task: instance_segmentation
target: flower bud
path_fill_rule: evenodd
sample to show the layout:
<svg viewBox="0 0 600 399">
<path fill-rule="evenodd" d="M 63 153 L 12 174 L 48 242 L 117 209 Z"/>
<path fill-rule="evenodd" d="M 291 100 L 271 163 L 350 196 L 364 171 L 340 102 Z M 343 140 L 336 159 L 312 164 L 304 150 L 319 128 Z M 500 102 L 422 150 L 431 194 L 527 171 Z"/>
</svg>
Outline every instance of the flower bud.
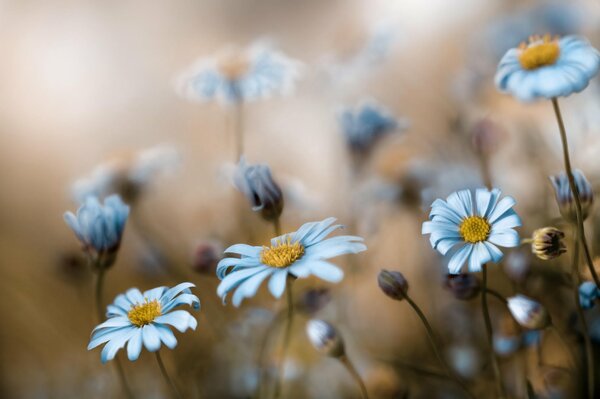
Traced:
<svg viewBox="0 0 600 399">
<path fill-rule="evenodd" d="M 381 270 L 378 276 L 378 284 L 381 290 L 389 297 L 396 300 L 401 300 L 405 298 L 409 287 L 407 281 L 404 277 L 401 272 L 393 271 Z"/>
<path fill-rule="evenodd" d="M 579 298 L 580 304 L 583 309 L 590 309 L 595 306 L 595 302 L 598 298 L 600 293 L 594 281 L 587 281 L 582 283 L 579 287 Z"/>
<path fill-rule="evenodd" d="M 480 284 L 477 278 L 472 274 L 466 273 L 464 274 L 450 274 L 446 275 L 445 286 L 452 294 L 456 299 L 463 300 L 469 300 L 477 296 L 480 291 Z"/>
<path fill-rule="evenodd" d="M 484 156 L 488 156 L 494 153 L 498 148 L 505 135 L 505 132 L 502 127 L 489 118 L 485 117 L 477 121 L 472 128 L 471 134 L 472 144 L 477 154 Z"/>
<path fill-rule="evenodd" d="M 522 326 L 529 329 L 542 329 L 546 327 L 550 324 L 550 318 L 548 313 L 542 305 L 535 301 L 523 295 L 516 295 L 516 296 L 508 298 L 508 308 L 515 320 Z"/>
<path fill-rule="evenodd" d="M 567 220 L 573 222 L 577 222 L 576 213 L 576 206 L 572 191 L 571 191 L 567 174 L 562 171 L 559 175 L 551 176 L 550 179 L 554 187 L 557 202 L 562 216 Z M 593 204 L 593 190 L 591 185 L 580 170 L 574 170 L 573 174 L 576 186 L 578 191 L 581 204 L 583 220 L 586 219 Z"/>
<path fill-rule="evenodd" d="M 297 306 L 301 312 L 311 315 L 316 313 L 328 304 L 331 300 L 331 295 L 329 289 L 325 288 L 311 288 L 302 293 L 298 302 Z"/>
<path fill-rule="evenodd" d="M 566 245 L 564 242 L 564 233 L 558 229 L 553 227 L 544 227 L 534 231 L 532 237 L 532 246 L 531 244 L 532 251 L 539 259 L 546 260 L 550 260 L 556 258 L 566 252 Z"/>
<path fill-rule="evenodd" d="M 254 211 L 260 211 L 263 218 L 269 221 L 276 220 L 281 215 L 284 205 L 282 192 L 280 188 L 273 179 L 270 168 L 266 165 L 259 164 L 255 165 L 248 165 L 242 156 L 233 177 L 235 186 L 247 197 Z"/>
<path fill-rule="evenodd" d="M 215 242 L 207 241 L 206 242 L 202 242 L 196 247 L 192 261 L 192 269 L 196 272 L 202 274 L 214 275 L 218 263 L 222 257 L 223 249 L 221 245 Z"/>
<path fill-rule="evenodd" d="M 313 346 L 321 353 L 331 357 L 338 358 L 344 355 L 345 353 L 344 343 L 340 335 L 335 327 L 326 321 L 315 319 L 313 319 L 308 321 L 306 329 L 308 337 Z"/>
</svg>

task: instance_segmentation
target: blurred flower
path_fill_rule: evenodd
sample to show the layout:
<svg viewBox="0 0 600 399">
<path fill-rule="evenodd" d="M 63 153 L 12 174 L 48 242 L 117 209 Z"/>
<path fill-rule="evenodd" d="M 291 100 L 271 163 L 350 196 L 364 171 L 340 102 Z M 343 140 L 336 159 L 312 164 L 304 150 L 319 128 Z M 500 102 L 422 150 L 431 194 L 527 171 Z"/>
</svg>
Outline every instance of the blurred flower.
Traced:
<svg viewBox="0 0 600 399">
<path fill-rule="evenodd" d="M 593 281 L 587 281 L 582 283 L 579 287 L 579 298 L 580 304 L 583 309 L 590 309 L 594 306 L 596 301 L 600 295 L 600 291 L 596 285 Z"/>
<path fill-rule="evenodd" d="M 222 258 L 222 247 L 219 243 L 211 241 L 205 241 L 197 245 L 192 262 L 192 269 L 196 272 L 202 274 L 214 274 L 218 263 Z"/>
<path fill-rule="evenodd" d="M 300 295 L 300 299 L 296 305 L 300 311 L 305 313 L 311 315 L 316 313 L 327 305 L 331 300 L 331 293 L 329 289 L 325 288 L 311 288 L 306 290 Z"/>
<path fill-rule="evenodd" d="M 489 156 L 495 152 L 506 137 L 506 133 L 502 127 L 487 117 L 485 117 L 477 121 L 471 129 L 471 138 L 473 147 L 479 156 Z"/>
<path fill-rule="evenodd" d="M 96 265 L 103 268 L 111 266 L 114 261 L 120 245 L 125 225 L 129 215 L 129 207 L 123 203 L 118 195 L 111 195 L 104 200 L 104 204 L 101 204 L 97 197 L 90 196 L 86 198 L 84 203 L 79 208 L 76 215 L 71 212 L 64 213 L 64 219 L 84 246 L 84 250 L 89 253 Z"/>
<path fill-rule="evenodd" d="M 465 344 L 460 344 L 451 347 L 449 350 L 450 361 L 453 368 L 459 375 L 465 378 L 473 378 L 480 371 L 482 360 L 480 355 L 476 348 L 471 345 Z"/>
<path fill-rule="evenodd" d="M 547 311 L 541 304 L 521 294 L 514 296 L 507 299 L 508 303 L 508 307 L 515 320 L 522 326 L 529 329 L 542 329 L 546 327 L 550 324 L 550 317 Z"/>
<path fill-rule="evenodd" d="M 339 282 L 343 277 L 343 272 L 336 266 L 326 261 L 326 259 L 346 254 L 355 254 L 366 250 L 366 246 L 362 243 L 363 238 L 355 236 L 341 236 L 325 239 L 328 234 L 344 226 L 340 225 L 332 225 L 337 219 L 328 218 L 320 222 L 305 223 L 298 231 L 282 235 L 271 240 L 271 246 L 252 246 L 244 244 L 236 244 L 226 249 L 225 253 L 238 254 L 240 258 L 227 257 L 220 261 L 217 267 L 217 275 L 222 281 L 217 289 L 217 293 L 224 299 L 229 292 L 236 289 L 231 302 L 238 307 L 243 299 L 254 295 L 260 285 L 267 277 L 271 277 L 268 286 L 273 296 L 279 298 L 285 290 L 287 277 L 305 278 L 312 274 L 324 280 L 335 283 Z"/>
<path fill-rule="evenodd" d="M 575 201 L 570 187 L 568 177 L 564 171 L 555 176 L 551 176 L 550 179 L 554 187 L 557 202 L 562 216 L 567 220 L 573 222 L 577 222 Z M 573 175 L 581 203 L 582 213 L 583 219 L 586 219 L 593 204 L 594 197 L 593 189 L 591 185 L 584 175 L 580 170 L 574 169 Z"/>
<path fill-rule="evenodd" d="M 261 214 L 264 219 L 270 221 L 278 219 L 282 212 L 284 203 L 282 191 L 279 186 L 273 179 L 270 168 L 266 165 L 262 164 L 251 165 L 247 164 L 243 156 L 240 160 L 233 177 L 235 186 L 247 197 L 254 211 L 261 211 Z"/>
<path fill-rule="evenodd" d="M 316 319 L 312 319 L 307 322 L 306 331 L 311 344 L 322 354 L 328 356 L 337 358 L 343 356 L 345 352 L 344 343 L 336 328 L 331 324 L 325 321 Z"/>
<path fill-rule="evenodd" d="M 271 45 L 263 41 L 257 41 L 245 49 L 228 48 L 213 57 L 199 59 L 186 71 L 178 79 L 177 88 L 180 94 L 188 99 L 204 101 L 215 100 L 227 104 L 245 102 L 266 98 L 274 94 L 281 94 L 291 91 L 300 73 L 300 63 L 273 49 Z"/>
<path fill-rule="evenodd" d="M 503 267 L 505 272 L 509 278 L 516 282 L 524 282 L 530 274 L 531 269 L 531 265 L 530 258 L 529 254 L 521 250 L 517 250 L 510 253 L 507 257 L 503 264 Z"/>
<path fill-rule="evenodd" d="M 395 130 L 405 130 L 408 126 L 408 121 L 405 119 L 397 120 L 390 112 L 374 101 L 364 101 L 353 109 L 351 108 L 345 108 L 341 110 L 338 116 L 338 121 L 342 132 L 351 150 L 358 155 L 365 155 L 372 149 L 379 139 Z"/>
<path fill-rule="evenodd" d="M 378 276 L 378 284 L 381 290 L 389 297 L 396 300 L 401 300 L 405 298 L 409 287 L 407 281 L 404 277 L 402 273 L 395 271 L 381 270 Z"/>
<path fill-rule="evenodd" d="M 429 221 L 424 222 L 422 228 L 422 234 L 430 234 L 430 241 L 433 248 L 438 250 L 442 255 L 446 255 L 451 249 L 456 248 L 450 258 L 448 269 L 451 274 L 458 274 L 468 260 L 468 270 L 472 272 L 481 271 L 481 265 L 490 261 L 497 263 L 503 256 L 502 252 L 495 246 L 512 247 L 518 246 L 520 242 L 518 233 L 512 228 L 521 226 L 521 220 L 512 208 L 516 203 L 514 199 L 508 196 L 500 199 L 501 192 L 497 188 L 490 191 L 483 189 L 476 189 L 474 205 L 470 189 L 452 193 L 445 201 L 438 199 L 433 203 Z"/>
<path fill-rule="evenodd" d="M 528 331 L 524 331 L 521 337 L 522 341 L 522 344 L 527 347 L 532 346 L 536 346 L 540 344 L 542 336 L 541 338 L 542 333 L 538 330 L 526 330 Z"/>
<path fill-rule="evenodd" d="M 445 286 L 452 294 L 456 299 L 463 300 L 469 300 L 479 295 L 480 289 L 480 284 L 478 279 L 472 274 L 466 273 L 464 274 L 450 274 L 446 275 Z"/>
<path fill-rule="evenodd" d="M 558 257 L 562 254 L 566 252 L 566 245 L 564 242 L 564 233 L 556 228 L 552 227 L 544 227 L 534 231 L 532 237 L 532 246 L 531 244 L 532 251 L 537 257 L 543 260 L 550 260 Z"/>
<path fill-rule="evenodd" d="M 495 78 L 496 85 L 500 91 L 509 93 L 521 101 L 529 102 L 541 97 L 548 99 L 568 96 L 573 93 L 579 92 L 586 88 L 590 80 L 597 74 L 600 67 L 600 54 L 583 38 L 575 36 L 569 36 L 559 39 L 547 35 L 543 37 L 535 36 L 531 37 L 528 44 L 522 43 L 519 48 L 510 49 L 501 60 Z"/>
<path fill-rule="evenodd" d="M 142 294 L 137 288 L 130 289 L 125 293 L 117 296 L 113 304 L 107 307 L 107 314 L 108 320 L 98 326 L 93 330 L 91 339 L 87 349 L 90 350 L 102 344 L 106 343 L 101 353 L 101 359 L 103 363 L 112 360 L 120 349 L 127 345 L 127 353 L 129 360 L 134 361 L 139 357 L 143 345 L 149 352 L 157 352 L 161 346 L 161 342 L 170 349 L 176 348 L 177 340 L 168 325 L 172 326 L 182 333 L 189 328 L 195 330 L 197 323 L 196 319 L 187 311 L 181 310 L 171 311 L 176 307 L 186 304 L 198 309 L 200 305 L 199 298 L 191 293 L 190 288 L 195 286 L 191 283 L 182 283 L 172 288 L 159 287 L 146 291 Z"/>
<path fill-rule="evenodd" d="M 505 313 L 499 319 L 497 331 L 494 333 L 493 340 L 494 351 L 499 355 L 504 356 L 510 356 L 520 348 L 521 342 L 521 330 L 513 317 Z"/>
</svg>

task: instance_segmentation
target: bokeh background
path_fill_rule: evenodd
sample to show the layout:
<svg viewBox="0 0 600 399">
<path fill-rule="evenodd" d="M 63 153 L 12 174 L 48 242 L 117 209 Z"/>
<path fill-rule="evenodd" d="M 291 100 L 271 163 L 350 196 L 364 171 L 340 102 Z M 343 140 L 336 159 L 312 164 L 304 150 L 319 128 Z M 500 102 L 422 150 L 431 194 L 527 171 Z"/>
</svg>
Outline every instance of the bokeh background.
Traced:
<svg viewBox="0 0 600 399">
<path fill-rule="evenodd" d="M 473 134 L 484 119 L 491 124 L 493 147 L 490 169 L 494 184 L 518 200 L 517 210 L 524 219 L 523 235 L 560 217 L 547 176 L 562 170 L 558 137 L 550 103 L 521 104 L 495 91 L 492 77 L 501 54 L 536 33 L 584 34 L 596 47 L 600 46 L 600 5 L 597 1 L 357 0 L 304 1 L 250 0 L 124 1 L 116 2 L 3 0 L 0 4 L 0 275 L 0 398 L 107 398 L 121 395 L 112 368 L 99 362 L 99 351 L 85 350 L 95 320 L 92 302 L 93 276 L 82 260 L 78 242 L 61 217 L 65 211 L 77 209 L 71 185 L 105 160 L 128 159 L 128 154 L 157 145 L 175 148 L 181 158 L 177 166 L 150 181 L 136 201 L 117 262 L 107 277 L 105 302 L 133 285 L 142 289 L 192 280 L 203 305 L 197 331 L 178 335 L 179 347 L 163 356 L 188 398 L 251 398 L 257 385 L 256 356 L 261 336 L 284 301 L 275 301 L 264 287 L 238 309 L 222 305 L 215 292 L 218 281 L 214 274 L 198 272 L 199 250 L 224 248 L 234 242 L 267 243 L 273 228 L 253 212 L 229 179 L 233 158 L 228 110 L 217 103 L 193 103 L 177 95 L 174 83 L 179 73 L 200 56 L 210 55 L 229 44 L 245 45 L 266 37 L 288 56 L 303 62 L 302 74 L 292 95 L 247 104 L 244 125 L 247 161 L 269 164 L 287 196 L 282 219 L 284 231 L 293 231 L 302 223 L 333 215 L 365 239 L 370 250 L 352 259 L 339 259 L 347 278 L 335 287 L 314 279 L 299 281 L 297 294 L 310 287 L 329 288 L 332 300 L 317 315 L 337 324 L 373 398 L 462 397 L 453 385 L 418 368 L 437 368 L 420 323 L 407 305 L 385 298 L 375 280 L 381 267 L 402 271 L 409 280 L 411 292 L 438 330 L 448 358 L 457 370 L 484 393 L 487 369 L 483 327 L 476 303 L 457 301 L 443 286 L 445 265 L 419 231 L 430 202 L 457 189 L 483 185 Z M 314 352 L 304 333 L 306 316 L 296 318 L 284 393 L 289 398 L 355 398 L 359 393 L 342 366 Z M 357 171 L 335 116 L 341 106 L 353 105 L 365 98 L 375 99 L 399 118 L 410 120 L 409 128 L 380 140 Z M 596 185 L 600 178 L 598 124 L 600 98 L 596 81 L 584 92 L 562 102 L 575 165 Z M 168 397 L 152 356 L 144 352 L 139 360 L 125 365 L 133 390 L 142 398 Z M 553 369 L 529 368 L 529 379 L 541 396 L 573 381 Z M 519 283 L 518 268 L 536 264 L 525 248 L 505 261 L 517 269 L 514 281 L 496 269 L 495 287 L 508 295 Z M 570 295 L 547 288 L 547 280 L 532 279 L 521 285 L 551 309 Z M 515 397 L 525 397 L 515 359 L 534 355 L 522 344 L 503 360 Z M 565 355 L 559 349 L 547 351 L 548 363 L 564 364 Z M 499 303 L 492 306 L 499 332 L 506 312 Z M 567 266 L 561 258 L 550 263 L 553 271 Z M 568 323 L 568 311 L 557 321 Z"/>
</svg>

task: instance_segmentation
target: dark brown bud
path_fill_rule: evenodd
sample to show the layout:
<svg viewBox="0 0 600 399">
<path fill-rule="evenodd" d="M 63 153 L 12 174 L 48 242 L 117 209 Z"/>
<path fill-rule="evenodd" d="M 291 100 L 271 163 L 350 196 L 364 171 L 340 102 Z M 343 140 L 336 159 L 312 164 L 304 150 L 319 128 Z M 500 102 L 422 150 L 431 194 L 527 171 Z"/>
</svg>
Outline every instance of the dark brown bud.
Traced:
<svg viewBox="0 0 600 399">
<path fill-rule="evenodd" d="M 389 297 L 396 300 L 400 300 L 405 299 L 409 287 L 407 281 L 401 273 L 396 271 L 381 270 L 378 276 L 378 284 L 381 290 Z"/>
</svg>

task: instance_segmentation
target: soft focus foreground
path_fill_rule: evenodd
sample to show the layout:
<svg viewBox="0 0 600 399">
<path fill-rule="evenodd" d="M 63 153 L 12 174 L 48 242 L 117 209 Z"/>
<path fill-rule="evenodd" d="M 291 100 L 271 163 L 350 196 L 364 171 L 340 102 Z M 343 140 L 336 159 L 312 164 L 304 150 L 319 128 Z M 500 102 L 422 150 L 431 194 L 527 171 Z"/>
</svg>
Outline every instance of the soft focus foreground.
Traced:
<svg viewBox="0 0 600 399">
<path fill-rule="evenodd" d="M 0 65 L 0 276 L 2 327 L 0 331 L 0 398 L 127 398 L 122 377 L 134 397 L 237 398 L 493 398 L 576 398 L 600 395 L 598 283 L 592 263 L 600 268 L 600 220 L 592 199 L 600 184 L 599 92 L 594 48 L 600 47 L 600 4 L 592 1 L 316 1 L 228 0 L 97 3 L 23 0 L 0 3 L 3 61 Z M 508 51 L 529 51 L 520 45 L 549 49 L 518 60 L 495 87 L 498 64 Z M 563 117 L 579 208 L 565 166 L 557 115 Z M 102 333 L 115 328 L 129 333 L 102 342 Z M 571 34 L 585 37 L 590 43 L 572 44 Z M 460 216 L 461 204 L 473 205 L 473 211 Z M 118 351 L 121 338 L 130 344 Z"/>
</svg>

